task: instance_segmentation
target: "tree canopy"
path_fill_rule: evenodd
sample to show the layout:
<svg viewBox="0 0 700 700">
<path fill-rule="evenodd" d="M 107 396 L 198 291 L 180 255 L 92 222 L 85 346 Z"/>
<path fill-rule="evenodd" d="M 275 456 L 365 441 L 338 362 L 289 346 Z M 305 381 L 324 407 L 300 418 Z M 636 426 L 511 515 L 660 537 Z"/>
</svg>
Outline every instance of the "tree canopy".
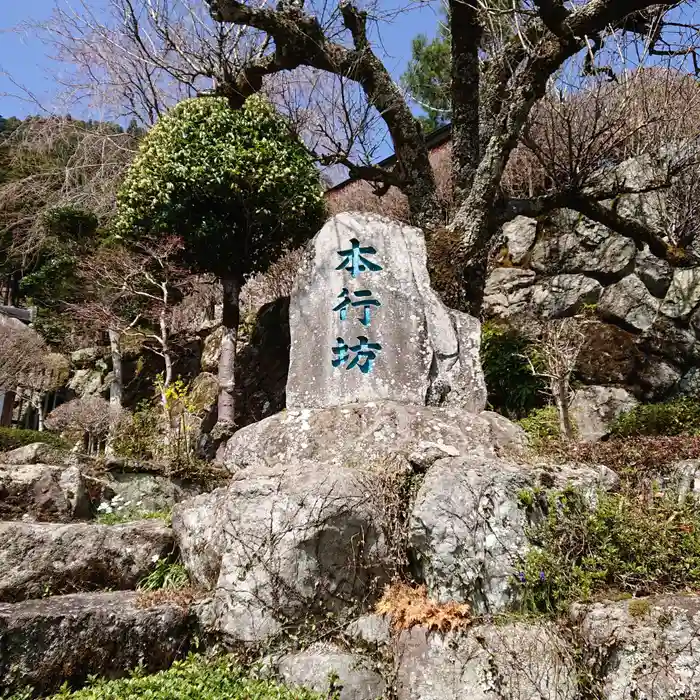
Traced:
<svg viewBox="0 0 700 700">
<path fill-rule="evenodd" d="M 257 96 L 247 101 L 240 110 L 231 110 L 226 99 L 210 97 L 185 100 L 160 119 L 147 135 L 119 193 L 119 212 L 116 229 L 126 238 L 145 233 L 181 236 L 184 242 L 184 256 L 194 270 L 214 273 L 222 278 L 238 278 L 263 270 L 289 245 L 295 246 L 315 232 L 323 221 L 324 207 L 318 172 L 308 152 L 268 102 Z"/>
</svg>

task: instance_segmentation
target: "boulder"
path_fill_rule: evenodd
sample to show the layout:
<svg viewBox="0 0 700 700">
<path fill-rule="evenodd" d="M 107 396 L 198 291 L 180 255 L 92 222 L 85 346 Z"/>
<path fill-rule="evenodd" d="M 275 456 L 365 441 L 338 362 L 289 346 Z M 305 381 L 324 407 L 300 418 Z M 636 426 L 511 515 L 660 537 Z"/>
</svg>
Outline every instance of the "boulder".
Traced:
<svg viewBox="0 0 700 700">
<path fill-rule="evenodd" d="M 285 655 L 278 663 L 277 672 L 285 684 L 292 687 L 305 687 L 324 694 L 329 691 L 329 675 L 335 673 L 338 677 L 338 683 L 342 688 L 339 694 L 339 700 L 376 700 L 384 695 L 386 684 L 379 672 L 368 660 L 359 655 L 345 651 L 331 644 L 317 643 L 305 650 Z"/>
<path fill-rule="evenodd" d="M 76 368 L 87 368 L 92 366 L 99 361 L 110 357 L 110 350 L 106 347 L 95 346 L 76 350 L 70 354 L 70 365 Z"/>
<path fill-rule="evenodd" d="M 156 474 L 141 472 L 120 472 L 112 471 L 109 475 L 108 483 L 111 490 L 118 500 L 119 509 L 141 512 L 168 511 L 177 503 L 199 493 L 191 486 L 185 486 L 170 478 Z"/>
<path fill-rule="evenodd" d="M 656 356 L 664 358 L 675 364 L 686 365 L 690 362 L 694 362 L 700 359 L 699 345 L 695 336 L 691 331 L 681 327 L 671 319 L 662 315 L 658 315 L 651 326 L 644 331 L 638 339 L 638 345 L 642 353 L 646 356 Z"/>
<path fill-rule="evenodd" d="M 371 604 L 388 578 L 388 570 L 391 565 L 390 545 L 385 536 L 388 523 L 384 509 L 385 485 L 379 474 L 359 461 L 355 467 L 315 462 L 299 463 L 280 461 L 276 467 L 261 467 L 246 470 L 233 478 L 224 495 L 215 494 L 212 514 L 207 515 L 207 523 L 217 521 L 219 531 L 207 535 L 212 556 L 207 567 L 201 566 L 202 554 L 198 555 L 198 578 L 211 582 L 217 550 L 222 553 L 215 592 L 207 614 L 211 631 L 220 634 L 230 643 L 261 642 L 302 620 L 308 622 L 316 616 L 362 612 L 363 606 Z M 175 525 L 178 541 L 185 543 L 183 552 L 186 565 L 192 561 L 187 540 L 195 544 L 203 539 L 201 525 L 178 509 Z M 197 508 L 204 508 L 204 496 L 197 499 Z"/>
<path fill-rule="evenodd" d="M 696 367 L 691 367 L 682 377 L 679 383 L 678 388 L 680 394 L 698 399 L 700 396 L 700 368 Z"/>
<path fill-rule="evenodd" d="M 632 698 L 648 698 L 652 700 L 666 700 L 700 697 L 700 597 L 696 595 L 664 595 L 653 597 L 587 605 L 575 604 L 572 609 L 572 619 L 579 629 L 585 654 L 602 673 L 597 679 L 601 683 L 602 696 L 609 700 L 628 700 Z"/>
<path fill-rule="evenodd" d="M 0 685 L 3 689 L 18 690 L 28 685 L 45 694 L 56 690 L 65 681 L 72 685 L 80 685 L 92 674 L 112 678 L 123 676 L 141 664 L 145 670 L 153 672 L 170 666 L 173 661 L 187 654 L 193 623 L 192 617 L 187 609 L 172 603 L 163 603 L 149 607 L 138 606 L 139 594 L 134 592 L 109 592 L 65 595 L 11 604 L 0 604 Z"/>
<path fill-rule="evenodd" d="M 0 522 L 0 601 L 11 602 L 57 594 L 106 588 L 117 589 L 134 589 L 139 580 L 150 572 L 159 558 L 172 554 L 174 542 L 172 530 L 154 519 L 113 526 L 83 523 L 60 524 L 56 523 Z"/>
<path fill-rule="evenodd" d="M 502 233 L 509 256 L 513 264 L 517 265 L 521 264 L 535 242 L 537 231 L 537 220 L 523 216 L 519 216 L 514 219 L 503 226 Z"/>
<path fill-rule="evenodd" d="M 77 369 L 72 375 L 66 387 L 80 398 L 91 396 L 99 395 L 108 390 L 108 386 L 104 382 L 104 374 L 100 370 L 92 369 Z"/>
<path fill-rule="evenodd" d="M 359 642 L 363 644 L 376 647 L 390 644 L 392 638 L 391 631 L 391 621 L 388 615 L 373 614 L 369 614 L 360 617 L 347 625 L 343 633 L 345 637 L 355 643 Z"/>
<path fill-rule="evenodd" d="M 642 399 L 648 402 L 659 401 L 669 397 L 680 381 L 682 374 L 678 368 L 672 364 L 657 357 L 649 356 L 644 359 L 636 375 L 636 379 Z"/>
<path fill-rule="evenodd" d="M 417 229 L 375 214 L 347 212 L 332 217 L 310 243 L 300 267 L 290 301 L 290 362 L 286 393 L 287 409 L 318 408 L 378 400 L 391 400 L 408 404 L 442 403 L 449 394 L 455 392 L 462 407 L 478 412 L 486 406 L 486 389 L 479 361 L 480 324 L 477 320 L 446 308 L 429 285 L 424 234 Z"/>
<path fill-rule="evenodd" d="M 595 441 L 607 434 L 609 425 L 623 412 L 630 410 L 639 403 L 626 389 L 619 387 L 588 386 L 576 391 L 571 406 L 571 414 L 575 422 L 579 438 L 584 441 Z"/>
<path fill-rule="evenodd" d="M 700 302 L 700 267 L 674 270 L 673 279 L 664 299 L 661 305 L 661 312 L 670 318 L 687 319 Z"/>
<path fill-rule="evenodd" d="M 7 520 L 18 519 L 25 515 L 33 519 L 44 521 L 65 521 L 90 518 L 91 512 L 91 504 L 82 473 L 78 467 L 61 467 L 39 464 L 0 468 L 0 519 Z"/>
<path fill-rule="evenodd" d="M 484 290 L 483 310 L 486 316 L 505 319 L 518 317 L 528 312 L 532 293 L 532 288 L 536 280 L 536 274 L 531 270 L 509 267 L 494 268 L 487 279 Z"/>
<path fill-rule="evenodd" d="M 270 466 L 308 460 L 341 464 L 369 464 L 400 454 L 412 462 L 424 464 L 441 456 L 466 456 L 478 452 L 494 456 L 499 449 L 522 447 L 524 432 L 506 419 L 490 412 L 483 412 L 478 415 L 453 407 L 421 407 L 388 402 L 369 403 L 322 409 L 288 410 L 237 431 L 228 442 L 224 451 L 224 464 L 230 472 L 265 465 Z"/>
<path fill-rule="evenodd" d="M 612 471 L 602 466 L 568 465 L 535 468 L 531 465 L 519 465 L 501 460 L 470 457 L 440 459 L 428 471 L 417 495 L 409 522 L 411 548 L 416 558 L 421 579 L 426 582 L 430 596 L 440 602 L 455 601 L 470 604 L 476 613 L 494 613 L 515 608 L 520 601 L 520 588 L 515 578 L 521 558 L 529 548 L 525 529 L 542 516 L 539 503 L 529 508 L 522 502 L 521 493 L 536 488 L 561 489 L 570 484 L 582 488 L 593 498 L 598 488 L 615 489 L 620 481 Z"/>
<path fill-rule="evenodd" d="M 504 698 L 515 700 L 574 700 L 578 699 L 577 676 L 572 650 L 553 625 L 516 623 L 497 625 L 480 625 L 461 632 L 450 632 L 444 635 L 430 632 L 426 628 L 416 627 L 402 633 L 399 638 L 397 652 L 397 700 L 500 700 Z"/>
<path fill-rule="evenodd" d="M 41 442 L 34 443 L 22 446 L 10 451 L 0 454 L 0 463 L 12 465 L 31 465 L 44 462 L 49 459 L 53 451 L 48 444 Z"/>
<path fill-rule="evenodd" d="M 602 294 L 598 306 L 598 310 L 602 317 L 637 331 L 643 331 L 652 326 L 659 310 L 660 302 L 652 296 L 648 289 L 636 275 L 632 274 L 624 278 L 619 282 L 606 288 Z"/>
<path fill-rule="evenodd" d="M 529 261 L 531 267 L 539 273 L 550 274 L 583 274 L 609 280 L 619 278 L 631 270 L 635 258 L 636 248 L 632 240 L 614 233 L 610 229 L 584 218 L 580 217 L 573 230 L 563 231 L 538 242 L 532 250 Z"/>
<path fill-rule="evenodd" d="M 203 345 L 201 357 L 201 368 L 203 372 L 217 373 L 218 369 L 219 359 L 224 329 L 223 326 L 219 326 L 206 336 Z"/>
<path fill-rule="evenodd" d="M 559 274 L 534 286 L 532 292 L 532 308 L 540 315 L 546 318 L 559 318 L 572 316 L 579 312 L 585 304 L 592 304 L 597 302 L 602 290 L 602 286 L 598 281 L 579 274 Z"/>
<path fill-rule="evenodd" d="M 637 252 L 636 258 L 635 273 L 646 286 L 649 291 L 656 297 L 660 299 L 664 298 L 671 284 L 673 277 L 673 270 L 669 263 L 662 259 L 658 258 L 650 252 L 646 245 L 643 250 Z"/>
<path fill-rule="evenodd" d="M 196 585 L 205 589 L 213 589 L 218 579 L 224 549 L 222 519 L 225 514 L 225 501 L 227 497 L 227 489 L 222 487 L 211 492 L 187 500 L 174 506 L 172 514 L 172 525 L 182 560 L 188 571 L 191 581 Z"/>
</svg>

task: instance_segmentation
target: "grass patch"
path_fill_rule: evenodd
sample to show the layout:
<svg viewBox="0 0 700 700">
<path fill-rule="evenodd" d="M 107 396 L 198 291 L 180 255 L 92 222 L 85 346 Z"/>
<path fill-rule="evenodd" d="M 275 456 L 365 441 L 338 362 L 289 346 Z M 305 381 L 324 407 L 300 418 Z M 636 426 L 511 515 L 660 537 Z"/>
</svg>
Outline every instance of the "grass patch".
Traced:
<svg viewBox="0 0 700 700">
<path fill-rule="evenodd" d="M 167 589 L 177 589 L 184 588 L 189 586 L 189 579 L 185 566 L 178 562 L 172 562 L 162 558 L 157 561 L 155 569 L 141 580 L 137 586 L 138 590 L 143 591 L 155 591 Z"/>
<path fill-rule="evenodd" d="M 291 689 L 272 681 L 259 678 L 239 667 L 231 657 L 222 657 L 211 660 L 192 654 L 186 660 L 175 662 L 169 670 L 147 675 L 137 669 L 129 678 L 114 680 L 92 680 L 87 687 L 73 692 L 65 686 L 59 693 L 51 696 L 50 700 L 134 700 L 140 698 L 151 700 L 239 700 L 337 700 L 337 695 L 322 695 L 303 689 Z"/>
<path fill-rule="evenodd" d="M 674 493 L 657 493 L 645 499 L 625 493 L 599 493 L 593 504 L 581 493 L 573 489 L 551 493 L 539 503 L 547 514 L 542 523 L 530 529 L 528 536 L 533 546 L 526 555 L 523 570 L 514 577 L 523 590 L 524 609 L 547 613 L 563 612 L 572 601 L 586 601 L 611 592 L 643 596 L 665 591 L 677 591 L 697 588 L 700 584 L 700 511 L 696 502 L 690 496 L 681 502 Z"/>
<path fill-rule="evenodd" d="M 172 524 L 172 510 L 162 511 L 148 511 L 128 510 L 130 511 L 108 512 L 103 512 L 98 514 L 95 521 L 99 524 L 108 525 L 116 525 L 143 519 L 161 519 L 168 525 Z"/>
</svg>

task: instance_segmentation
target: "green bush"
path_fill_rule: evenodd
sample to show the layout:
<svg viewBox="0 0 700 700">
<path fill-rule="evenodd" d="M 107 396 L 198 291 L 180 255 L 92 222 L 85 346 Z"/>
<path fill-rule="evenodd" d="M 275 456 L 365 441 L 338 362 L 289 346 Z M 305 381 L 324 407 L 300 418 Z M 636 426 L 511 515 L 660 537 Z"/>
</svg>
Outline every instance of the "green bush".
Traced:
<svg viewBox="0 0 700 700">
<path fill-rule="evenodd" d="M 663 403 L 638 405 L 631 410 L 620 415 L 610 427 L 610 433 L 615 436 L 626 437 L 647 435 L 694 435 L 700 433 L 700 404 L 698 400 L 686 397 L 682 397 Z"/>
<path fill-rule="evenodd" d="M 502 323 L 487 321 L 482 325 L 481 348 L 480 354 L 488 391 L 488 400 L 493 409 L 513 419 L 522 418 L 534 409 L 542 406 L 545 401 L 544 389 L 545 385 L 540 377 L 534 376 L 525 357 L 526 353 L 532 354 L 529 341 L 514 329 Z"/>
<path fill-rule="evenodd" d="M 555 406 L 550 405 L 533 410 L 525 417 L 518 421 L 527 434 L 531 446 L 536 449 L 543 449 L 554 443 L 558 443 L 561 433 L 558 413 Z"/>
<path fill-rule="evenodd" d="M 145 519 L 162 519 L 166 524 L 171 525 L 172 521 L 172 514 L 171 510 L 163 511 L 144 511 L 137 509 L 130 509 L 114 511 L 100 512 L 98 507 L 98 514 L 96 520 L 97 524 L 108 525 L 115 525 Z"/>
<path fill-rule="evenodd" d="M 147 401 L 141 401 L 133 414 L 125 414 L 118 427 L 113 442 L 113 449 L 117 455 L 139 461 L 149 461 L 155 458 L 158 448 L 158 441 L 161 436 L 159 430 L 159 417 L 158 410 Z"/>
<path fill-rule="evenodd" d="M 229 657 L 207 660 L 200 656 L 190 655 L 186 660 L 175 662 L 170 669 L 149 676 L 137 671 L 130 678 L 115 680 L 95 680 L 87 687 L 77 691 L 64 688 L 50 700 L 135 700 L 139 698 L 154 700 L 323 700 L 321 695 L 302 689 L 289 689 L 272 681 L 260 679 L 248 674 Z"/>
<path fill-rule="evenodd" d="M 597 594 L 614 592 L 631 595 L 647 595 L 662 591 L 677 591 L 700 585 L 700 512 L 695 501 L 690 497 L 681 504 L 676 494 L 658 494 L 645 500 L 623 494 L 600 493 L 596 496 L 594 505 L 581 493 L 571 488 L 538 499 L 546 514 L 544 520 L 527 533 L 533 546 L 528 552 L 522 570 L 515 577 L 524 589 L 525 607 L 538 612 L 561 612 L 574 600 L 589 600 Z"/>
<path fill-rule="evenodd" d="M 0 452 L 9 451 L 30 444 L 38 442 L 42 442 L 58 449 L 70 449 L 70 445 L 61 437 L 53 433 L 5 427 L 0 427 Z"/>
</svg>

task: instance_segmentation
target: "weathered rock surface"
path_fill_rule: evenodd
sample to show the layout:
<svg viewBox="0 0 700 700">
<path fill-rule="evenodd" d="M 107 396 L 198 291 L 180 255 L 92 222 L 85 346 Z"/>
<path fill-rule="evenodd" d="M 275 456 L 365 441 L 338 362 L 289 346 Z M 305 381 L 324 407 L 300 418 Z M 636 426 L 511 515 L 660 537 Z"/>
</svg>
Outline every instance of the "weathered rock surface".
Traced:
<svg viewBox="0 0 700 700">
<path fill-rule="evenodd" d="M 664 298 L 671 284 L 673 277 L 673 270 L 668 262 L 653 255 L 645 245 L 645 248 L 637 253 L 635 271 L 637 275 L 646 286 L 649 291 L 656 297 L 660 299 Z"/>
<path fill-rule="evenodd" d="M 673 279 L 661 306 L 661 312 L 672 318 L 688 318 L 700 302 L 700 268 L 675 269 Z"/>
<path fill-rule="evenodd" d="M 117 496 L 122 507 L 143 511 L 166 511 L 179 502 L 196 495 L 198 491 L 191 485 L 186 485 L 160 475 L 141 472 L 124 472 L 112 471 L 107 481 L 111 490 Z"/>
<path fill-rule="evenodd" d="M 336 673 L 342 689 L 339 695 L 340 700 L 376 700 L 383 697 L 386 687 L 386 683 L 380 674 L 369 661 L 361 656 L 343 650 L 330 644 L 318 643 L 303 651 L 285 655 L 278 663 L 278 673 L 284 683 L 292 687 L 299 686 L 309 688 L 320 693 L 329 692 L 329 674 Z"/>
<path fill-rule="evenodd" d="M 525 490 L 540 487 L 560 489 L 571 483 L 593 494 L 598 488 L 615 489 L 620 481 L 609 468 L 571 465 L 535 468 L 530 465 L 519 465 L 501 460 L 470 457 L 456 459 L 448 458 L 439 460 L 429 469 L 417 495 L 410 519 L 410 543 L 430 596 L 441 602 L 452 600 L 469 603 L 477 613 L 493 613 L 511 608 L 519 602 L 519 587 L 515 578 L 520 559 L 528 548 L 526 527 L 542 516 L 538 505 L 528 510 L 521 501 L 520 494 Z"/>
<path fill-rule="evenodd" d="M 622 413 L 630 410 L 639 403 L 628 391 L 620 387 L 587 386 L 576 391 L 571 406 L 571 414 L 575 422 L 579 439 L 586 441 L 595 441 L 607 434 L 609 425 Z"/>
<path fill-rule="evenodd" d="M 523 260 L 532 247 L 535 242 L 537 231 L 537 220 L 523 216 L 519 216 L 514 219 L 503 226 L 502 232 L 510 259 L 513 264 L 517 265 L 521 264 Z"/>
<path fill-rule="evenodd" d="M 206 336 L 203 345 L 201 359 L 201 367 L 204 372 L 217 372 L 224 329 L 221 325 Z"/>
<path fill-rule="evenodd" d="M 434 461 L 441 456 L 466 456 L 478 451 L 487 455 L 495 455 L 501 448 L 519 448 L 523 443 L 523 431 L 502 416 L 486 411 L 478 415 L 452 407 L 426 407 L 403 405 L 392 402 L 371 402 L 323 409 L 288 410 L 237 431 L 228 442 L 224 451 L 224 464 L 231 472 L 263 465 L 272 466 L 306 460 L 344 464 L 370 464 L 394 455 L 402 455 L 412 462 Z"/>
<path fill-rule="evenodd" d="M 206 616 L 212 629 L 232 642 L 260 641 L 279 632 L 283 621 L 287 623 L 331 611 L 339 613 L 350 607 L 371 603 L 386 579 L 391 559 L 386 539 L 381 484 L 378 476 L 360 462 L 354 467 L 314 462 L 298 463 L 281 461 L 276 467 L 258 467 L 235 476 L 224 493 L 209 499 L 210 512 L 206 512 L 206 496 L 199 497 L 188 514 L 188 502 L 176 510 L 174 529 L 183 549 L 183 557 L 195 579 L 211 583 L 220 551 L 220 567 L 214 595 Z M 211 551 L 204 555 L 196 550 L 206 537 Z M 220 534 L 211 533 L 217 522 Z"/>
<path fill-rule="evenodd" d="M 638 331 L 644 331 L 652 325 L 658 313 L 660 302 L 654 298 L 641 280 L 635 275 L 629 275 L 617 283 L 606 288 L 601 296 L 598 309 L 602 316 Z"/>
<path fill-rule="evenodd" d="M 596 662 L 603 695 L 608 700 L 631 700 L 641 698 L 652 700 L 671 700 L 700 697 L 700 598 L 696 595 L 668 595 L 640 599 L 573 606 L 572 615 L 574 621 L 580 628 L 583 642 Z"/>
<path fill-rule="evenodd" d="M 365 401 L 390 400 L 411 404 L 442 403 L 454 389 L 461 405 L 473 411 L 483 410 L 486 400 L 485 386 L 478 358 L 481 326 L 477 320 L 447 309 L 431 288 L 427 269 L 425 241 L 421 230 L 373 214 L 346 212 L 331 218 L 311 242 L 298 274 L 290 302 L 291 351 L 286 400 L 288 408 L 320 408 Z"/>
<path fill-rule="evenodd" d="M 56 523 L 0 522 L 0 601 L 11 602 L 51 595 L 104 588 L 119 589 L 134 589 L 139 580 L 150 572 L 159 558 L 171 555 L 174 544 L 172 530 L 158 521 L 147 520 L 113 526 L 83 523 L 60 524 Z"/>
<path fill-rule="evenodd" d="M 29 685 L 44 693 L 55 691 L 64 680 L 77 685 L 85 681 L 89 673 L 111 678 L 118 677 L 141 664 L 151 672 L 170 666 L 173 661 L 187 653 L 193 621 L 189 610 L 173 604 L 161 604 L 145 608 L 136 606 L 138 594 L 133 592 L 110 592 L 66 595 L 12 604 L 0 604 L 0 688 L 13 690 Z"/>
<path fill-rule="evenodd" d="M 44 462 L 51 455 L 52 449 L 47 443 L 38 442 L 19 447 L 13 450 L 4 453 L 0 453 L 0 464 L 17 465 L 30 465 Z"/>
<path fill-rule="evenodd" d="M 579 698 L 576 680 L 576 672 L 569 647 L 552 626 L 517 624 L 476 626 L 462 633 L 454 632 L 442 635 L 417 627 L 401 634 L 398 645 L 397 700 L 482 700 L 575 700 Z"/>
<path fill-rule="evenodd" d="M 72 466 L 67 468 L 39 464 L 0 468 L 0 519 L 5 520 L 17 519 L 25 515 L 37 520 L 48 521 L 68 521 L 74 519 L 84 519 L 90 517 L 90 502 L 84 479 L 78 467 Z"/>
<path fill-rule="evenodd" d="M 493 270 L 487 279 L 484 291 L 484 313 L 488 316 L 503 318 L 516 318 L 521 315 L 531 312 L 530 305 L 532 293 L 532 286 L 536 280 L 536 273 L 531 270 L 509 267 L 501 267 Z"/>
<path fill-rule="evenodd" d="M 538 272 L 551 275 L 560 273 L 593 275 L 609 279 L 621 276 L 629 270 L 635 258 L 636 249 L 633 240 L 613 233 L 605 227 L 582 218 L 573 231 L 565 231 L 542 240 L 535 245 L 530 256 L 530 266 Z"/>
<path fill-rule="evenodd" d="M 391 642 L 391 621 L 389 616 L 377 614 L 369 614 L 360 617 L 348 624 L 343 633 L 350 640 L 368 645 L 378 646 L 387 645 Z"/>
<path fill-rule="evenodd" d="M 225 501 L 227 497 L 227 488 L 220 488 L 211 492 L 187 500 L 175 506 L 172 513 L 172 524 L 181 557 L 194 584 L 209 590 L 214 587 L 218 579 L 224 548 L 224 531 L 221 518 L 225 510 Z"/>
<path fill-rule="evenodd" d="M 597 302 L 603 288 L 598 281 L 580 274 L 560 274 L 535 285 L 532 290 L 532 304 L 536 313 L 545 318 L 560 318 L 574 315 L 580 311 L 585 304 L 591 304 Z"/>
</svg>

